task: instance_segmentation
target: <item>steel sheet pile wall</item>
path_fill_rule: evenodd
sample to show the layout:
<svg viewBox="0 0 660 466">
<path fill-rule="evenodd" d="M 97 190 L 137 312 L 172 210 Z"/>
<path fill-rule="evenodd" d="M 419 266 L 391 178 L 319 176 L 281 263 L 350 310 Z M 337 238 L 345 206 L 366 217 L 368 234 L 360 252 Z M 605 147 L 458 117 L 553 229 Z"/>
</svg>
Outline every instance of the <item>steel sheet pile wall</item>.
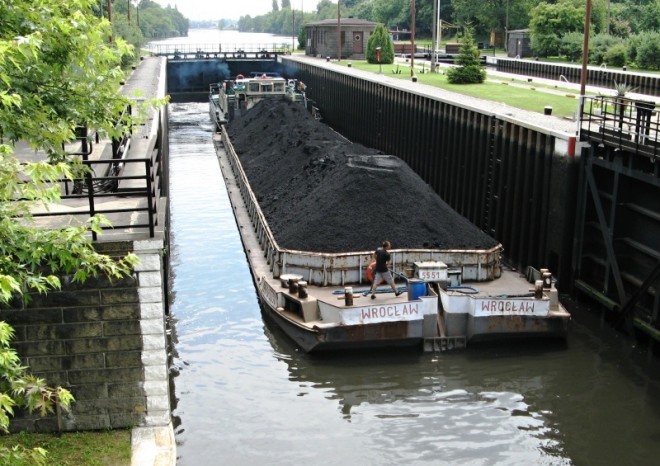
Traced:
<svg viewBox="0 0 660 466">
<path fill-rule="evenodd" d="M 554 155 L 554 137 L 497 117 L 422 94 L 349 75 L 304 63 L 290 62 L 290 66 L 298 67 L 297 76 L 307 84 L 309 97 L 317 101 L 325 122 L 349 139 L 399 157 L 405 161 L 457 211 L 503 244 L 507 261 L 522 269 L 527 266 L 548 267 L 556 274 L 570 266 L 571 233 L 573 212 L 569 202 L 556 206 L 550 201 L 565 199 L 574 167 L 573 160 Z"/>
<path fill-rule="evenodd" d="M 537 62 L 528 60 L 521 60 L 498 58 L 496 68 L 499 71 L 560 81 L 564 77 L 567 81 L 575 84 L 581 82 L 581 67 L 576 65 L 567 65 Z M 635 92 L 651 95 L 660 95 L 660 76 L 656 75 L 626 72 L 628 71 L 589 68 L 587 72 L 587 84 L 597 86 L 614 89 L 615 83 L 626 83 L 636 88 Z"/>
</svg>

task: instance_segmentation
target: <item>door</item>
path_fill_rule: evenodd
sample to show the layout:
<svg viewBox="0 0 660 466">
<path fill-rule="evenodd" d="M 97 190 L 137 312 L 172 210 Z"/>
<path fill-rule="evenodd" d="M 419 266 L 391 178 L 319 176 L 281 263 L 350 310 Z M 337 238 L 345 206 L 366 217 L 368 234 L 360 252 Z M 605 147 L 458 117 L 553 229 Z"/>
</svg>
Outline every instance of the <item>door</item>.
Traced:
<svg viewBox="0 0 660 466">
<path fill-rule="evenodd" d="M 352 52 L 356 54 L 362 54 L 363 52 L 363 35 L 361 31 L 354 31 L 353 33 L 353 37 Z"/>
</svg>

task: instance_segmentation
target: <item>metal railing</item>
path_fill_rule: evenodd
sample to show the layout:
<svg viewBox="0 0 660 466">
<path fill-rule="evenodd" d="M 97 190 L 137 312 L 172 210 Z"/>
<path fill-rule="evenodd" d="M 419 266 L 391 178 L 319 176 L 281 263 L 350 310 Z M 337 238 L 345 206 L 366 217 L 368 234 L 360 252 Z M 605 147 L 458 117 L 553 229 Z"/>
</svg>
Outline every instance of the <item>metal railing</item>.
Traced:
<svg viewBox="0 0 660 466">
<path fill-rule="evenodd" d="M 660 158 L 660 114 L 655 102 L 638 100 L 615 96 L 598 96 L 585 98 L 581 119 L 581 140 L 595 142 L 637 154 L 649 157 L 653 160 Z"/>
<path fill-rule="evenodd" d="M 153 55 L 160 56 L 166 56 L 173 59 L 192 59 L 215 58 L 274 58 L 278 55 L 287 54 L 291 54 L 292 48 L 290 43 L 279 42 L 281 43 L 259 43 L 237 44 L 206 43 L 198 44 L 154 44 L 149 46 L 148 49 Z"/>
<path fill-rule="evenodd" d="M 101 227 L 106 230 L 147 229 L 150 237 L 155 237 L 155 227 L 157 223 L 159 202 L 162 190 L 163 158 L 160 150 L 154 150 L 155 140 L 149 145 L 147 152 L 151 157 L 127 158 L 131 140 L 131 132 L 127 132 L 120 138 L 109 142 L 112 146 L 112 156 L 106 159 L 88 160 L 93 150 L 94 140 L 99 141 L 95 133 L 92 137 L 86 128 L 81 128 L 78 133 L 81 150 L 69 154 L 81 157 L 81 162 L 87 169 L 84 177 L 72 180 L 66 179 L 58 180 L 61 187 L 61 204 L 68 209 L 56 211 L 41 211 L 32 213 L 32 217 L 75 217 L 82 223 L 97 214 L 106 215 L 115 214 L 112 225 Z M 135 220 L 141 218 L 135 213 L 144 213 L 145 221 Z M 97 240 L 97 232 L 91 231 L 93 240 Z M 108 206 L 110 200 L 117 201 Z M 80 200 L 86 201 L 81 205 Z"/>
</svg>

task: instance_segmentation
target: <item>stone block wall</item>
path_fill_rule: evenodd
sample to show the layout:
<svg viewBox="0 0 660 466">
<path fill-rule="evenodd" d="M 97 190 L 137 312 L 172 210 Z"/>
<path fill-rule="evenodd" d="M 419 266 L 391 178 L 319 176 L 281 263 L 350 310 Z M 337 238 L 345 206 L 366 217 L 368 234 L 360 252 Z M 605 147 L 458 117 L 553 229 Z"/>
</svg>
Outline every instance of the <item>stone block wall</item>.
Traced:
<svg viewBox="0 0 660 466">
<path fill-rule="evenodd" d="M 62 413 L 61 430 L 89 430 L 166 425 L 170 422 L 169 393 L 165 328 L 165 276 L 162 256 L 163 240 L 148 240 L 105 243 L 98 243 L 97 249 L 114 257 L 132 251 L 141 258 L 132 276 L 112 281 L 103 276 L 92 278 L 82 284 L 72 283 L 68 277 L 62 277 L 62 290 L 43 295 L 34 294 L 26 305 L 17 301 L 13 307 L 0 310 L 0 318 L 13 326 L 16 332 L 12 345 L 33 374 L 45 379 L 49 385 L 60 385 L 70 390 L 76 399 L 69 412 Z M 12 431 L 58 431 L 58 420 L 55 415 L 44 418 L 19 411 L 10 425 Z"/>
</svg>

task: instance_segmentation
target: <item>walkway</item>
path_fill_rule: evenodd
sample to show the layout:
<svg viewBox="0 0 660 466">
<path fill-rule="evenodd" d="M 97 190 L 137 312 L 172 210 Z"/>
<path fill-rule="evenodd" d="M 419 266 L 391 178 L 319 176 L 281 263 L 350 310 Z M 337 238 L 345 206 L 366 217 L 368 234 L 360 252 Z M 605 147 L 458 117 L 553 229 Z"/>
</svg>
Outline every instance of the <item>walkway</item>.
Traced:
<svg viewBox="0 0 660 466">
<path fill-rule="evenodd" d="M 136 210 L 145 206 L 145 198 L 130 197 L 130 192 L 135 192 L 136 186 L 124 186 L 125 191 L 116 195 L 100 198 L 96 201 L 99 209 L 127 210 L 106 215 L 114 225 L 123 225 L 127 227 L 113 229 L 100 236 L 99 240 L 113 241 L 129 239 L 136 240 L 149 238 L 149 230 L 138 226 L 145 223 L 145 213 Z M 169 424 L 134 428 L 132 432 L 132 466 L 174 466 L 176 462 L 176 447 L 171 420 Z M 121 92 L 137 101 L 164 97 L 166 89 L 165 76 L 166 58 L 146 57 L 141 60 L 122 87 Z M 153 111 L 139 127 L 135 128 L 131 135 L 126 156 L 126 160 L 152 158 L 152 151 L 161 150 L 167 155 L 167 148 L 154 147 L 158 144 L 167 144 L 167 135 L 160 141 L 158 133 L 160 125 L 164 124 L 162 113 L 167 111 L 167 107 Z M 53 217 L 40 217 L 39 224 L 46 226 L 60 226 L 69 222 L 75 217 L 82 221 L 89 217 L 89 204 L 86 197 L 75 199 L 63 199 L 60 203 L 49 206 L 50 211 L 60 212 L 64 215 Z M 92 143 L 92 152 L 88 155 L 89 160 L 110 159 L 112 151 L 110 139 L 102 139 L 97 143 Z M 22 161 L 36 161 L 46 159 L 45 153 L 32 151 L 26 144 L 18 143 L 15 149 L 15 156 Z M 164 233 L 166 205 L 167 200 L 164 196 L 160 201 L 161 207 L 157 210 L 160 216 L 155 233 L 156 238 L 162 238 Z M 144 163 L 135 164 L 125 163 L 121 176 L 144 176 Z M 76 142 L 66 149 L 70 152 L 80 152 L 80 142 Z M 130 182 L 141 181 L 144 186 L 144 180 L 127 180 Z M 162 182 L 165 186 L 168 178 L 163 178 Z"/>
</svg>

